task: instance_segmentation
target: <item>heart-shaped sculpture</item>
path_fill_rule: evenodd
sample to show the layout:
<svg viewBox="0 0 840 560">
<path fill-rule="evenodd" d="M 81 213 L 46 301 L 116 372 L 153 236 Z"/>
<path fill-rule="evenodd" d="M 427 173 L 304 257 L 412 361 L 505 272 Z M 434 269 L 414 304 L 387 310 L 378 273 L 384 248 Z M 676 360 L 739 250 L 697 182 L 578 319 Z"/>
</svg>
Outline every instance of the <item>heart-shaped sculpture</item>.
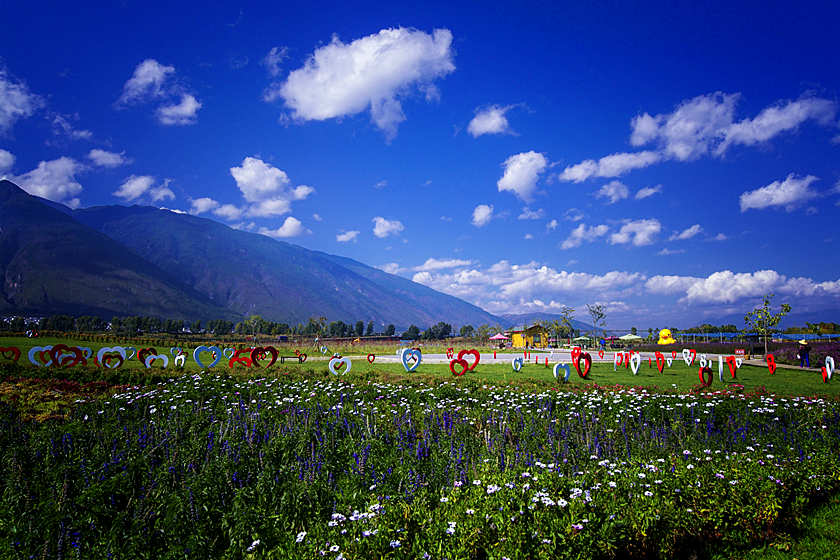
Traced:
<svg viewBox="0 0 840 560">
<path fill-rule="evenodd" d="M 422 360 L 422 354 L 420 350 L 412 348 L 413 349 L 407 349 L 402 353 L 401 360 L 406 372 L 412 372 L 416 370 L 420 364 Z M 411 361 L 414 360 L 413 364 L 409 366 L 409 361 Z"/>
<path fill-rule="evenodd" d="M 631 370 L 634 375 L 637 375 L 640 367 L 641 361 L 641 355 L 638 353 L 633 353 L 629 360 Z"/>
<path fill-rule="evenodd" d="M 115 369 L 121 367 L 126 359 L 126 352 L 124 348 L 119 346 L 114 347 L 103 347 L 98 350 L 96 357 L 98 363 L 103 367 L 110 369 Z"/>
<path fill-rule="evenodd" d="M 835 369 L 835 362 L 833 356 L 826 356 L 825 361 L 825 368 L 827 372 L 828 379 L 830 380 Z"/>
<path fill-rule="evenodd" d="M 148 348 L 141 348 L 137 353 L 138 360 L 142 363 L 145 364 L 147 356 L 152 355 L 158 355 L 158 351 L 154 348 L 150 347 Z"/>
<path fill-rule="evenodd" d="M 125 347 L 126 355 L 126 360 L 131 360 L 136 354 L 136 348 L 132 347 L 128 346 L 130 347 Z"/>
<path fill-rule="evenodd" d="M 471 363 L 468 362 L 469 366 L 468 367 L 469 371 L 473 371 L 479 363 L 480 359 L 480 352 L 474 349 L 468 350 L 460 350 L 457 356 L 457 359 L 462 360 L 467 355 L 472 355 L 476 359 Z"/>
<path fill-rule="evenodd" d="M 337 376 L 342 375 L 347 373 L 351 370 L 352 364 L 350 359 L 346 357 L 334 357 L 329 360 L 328 365 L 329 370 L 332 374 Z M 347 368 L 342 372 L 338 371 L 344 366 Z"/>
<path fill-rule="evenodd" d="M 452 347 L 448 347 L 446 350 L 446 357 L 451 360 L 454 356 L 454 348 Z"/>
<path fill-rule="evenodd" d="M 708 363 L 706 358 L 706 354 L 701 354 L 699 358 L 699 361 L 700 367 L 706 367 Z"/>
<path fill-rule="evenodd" d="M 583 352 L 578 358 L 574 365 L 578 373 L 581 378 L 586 379 L 591 369 L 592 361 L 592 356 L 587 352 Z M 583 369 L 581 369 L 581 362 L 585 363 Z"/>
<path fill-rule="evenodd" d="M 825 366 L 821 366 L 821 372 L 822 378 L 824 383 L 827 383 L 829 379 L 827 370 Z"/>
<path fill-rule="evenodd" d="M 258 367 L 262 367 L 258 360 L 264 360 L 270 355 L 272 360 L 264 367 L 268 368 L 275 364 L 279 356 L 279 352 L 274 346 L 267 346 L 265 347 L 255 347 L 250 354 L 250 358 L 253 366 Z"/>
<path fill-rule="evenodd" d="M 179 347 L 171 347 L 170 349 L 170 353 L 173 357 L 177 357 L 182 351 L 183 350 Z"/>
<path fill-rule="evenodd" d="M 232 348 L 223 348 L 222 353 L 226 359 L 231 360 L 236 355 L 237 351 L 236 349 Z"/>
<path fill-rule="evenodd" d="M 571 354 L 571 358 L 573 365 L 578 360 L 582 352 L 581 348 L 576 346 L 572 349 Z"/>
<path fill-rule="evenodd" d="M 516 357 L 512 359 L 511 364 L 512 367 L 515 372 L 519 372 L 522 368 L 524 364 L 524 358 L 522 357 Z"/>
<path fill-rule="evenodd" d="M 734 379 L 736 378 L 736 372 L 739 367 L 739 365 L 735 356 L 726 356 L 726 362 L 731 375 L 731 378 Z"/>
<path fill-rule="evenodd" d="M 235 364 L 240 364 L 248 368 L 252 367 L 252 360 L 251 358 L 252 348 L 242 348 L 238 349 L 234 349 L 228 364 L 231 369 Z"/>
<path fill-rule="evenodd" d="M 454 358 L 449 363 L 449 368 L 453 375 L 458 376 L 463 376 L 469 369 L 469 365 L 467 361 L 463 359 L 459 358 Z M 456 371 L 456 366 L 461 367 L 460 371 Z"/>
<path fill-rule="evenodd" d="M 4 358 L 12 361 L 17 362 L 20 356 L 20 349 L 16 347 L 0 347 L 0 354 Z"/>
<path fill-rule="evenodd" d="M 153 362 L 160 360 L 162 360 L 164 369 L 168 367 L 168 363 L 169 361 L 168 357 L 164 354 L 159 355 L 155 354 L 148 354 L 144 360 L 144 364 L 147 369 L 151 368 Z"/>
<path fill-rule="evenodd" d="M 186 359 L 186 353 L 182 352 L 175 356 L 174 361 L 175 366 L 181 368 L 185 367 Z"/>
<path fill-rule="evenodd" d="M 569 364 L 561 363 L 556 363 L 553 368 L 553 374 L 555 378 L 559 380 L 560 376 L 560 372 L 561 370 L 565 372 L 562 380 L 565 384 L 569 381 L 570 375 L 570 368 Z"/>
<path fill-rule="evenodd" d="M 598 352 L 599 356 L 599 360 L 600 359 L 602 360 L 604 356 L 604 350 L 600 350 Z"/>
<path fill-rule="evenodd" d="M 211 346 L 201 345 L 196 348 L 193 353 L 193 359 L 202 370 L 215 367 L 221 360 L 223 356 L 222 350 L 217 346 Z M 200 359 L 200 354 L 203 352 L 209 352 L 213 354 L 214 360 L 209 364 L 205 366 Z"/>
<path fill-rule="evenodd" d="M 735 357 L 735 360 L 736 366 L 739 370 L 742 367 L 744 359 L 740 357 Z"/>
<path fill-rule="evenodd" d="M 370 352 L 367 356 L 367 361 L 371 364 L 373 363 L 376 357 L 375 354 L 371 353 Z"/>
<path fill-rule="evenodd" d="M 79 348 L 82 352 L 84 359 L 83 365 L 86 365 L 86 361 L 92 357 L 93 355 L 93 351 L 91 348 L 87 347 L 79 347 Z"/>
<path fill-rule="evenodd" d="M 625 368 L 626 368 L 630 367 L 631 363 L 630 361 L 633 354 L 633 353 L 629 352 L 625 352 L 624 355 L 624 362 Z M 641 356 L 639 359 L 641 360 Z"/>
<path fill-rule="evenodd" d="M 676 359 L 677 353 L 675 350 L 671 352 L 671 355 L 672 359 Z"/>
<path fill-rule="evenodd" d="M 30 362 L 37 367 L 48 367 L 52 365 L 53 361 L 50 355 L 51 346 L 35 346 L 29 349 L 27 356 Z"/>
<path fill-rule="evenodd" d="M 64 344 L 57 344 L 50 350 L 51 364 L 57 367 L 72 367 L 81 363 L 86 363 L 82 350 L 77 347 L 69 347 Z"/>
<path fill-rule="evenodd" d="M 692 349 L 683 349 L 682 352 L 683 358 L 687 366 L 691 366 L 694 362 L 696 358 L 696 350 Z"/>
<path fill-rule="evenodd" d="M 672 357 L 667 357 L 666 360 L 667 365 L 669 368 L 672 367 L 673 359 Z"/>
<path fill-rule="evenodd" d="M 718 355 L 718 361 L 719 379 L 722 383 L 723 381 L 723 372 L 724 370 L 723 365 L 725 361 L 724 357 L 720 355 Z M 712 360 L 710 358 L 709 363 L 711 364 Z"/>
<path fill-rule="evenodd" d="M 614 354 L 614 371 L 616 371 L 618 366 L 624 365 L 623 364 L 623 354 L 618 352 Z"/>
<path fill-rule="evenodd" d="M 299 363 L 301 363 L 305 362 L 307 358 L 307 354 L 305 353 L 298 353 Z"/>
<path fill-rule="evenodd" d="M 765 359 L 770 373 L 772 376 L 775 372 L 777 367 L 773 354 L 767 354 Z"/>
<path fill-rule="evenodd" d="M 661 374 L 664 372 L 665 361 L 664 356 L 662 353 L 657 351 L 655 353 L 657 371 Z"/>
<path fill-rule="evenodd" d="M 326 355 L 329 351 L 329 349 L 325 346 L 321 346 L 320 349 L 320 351 L 322 355 Z"/>
<path fill-rule="evenodd" d="M 711 386 L 713 379 L 713 371 L 708 367 L 701 366 L 698 372 L 701 386 L 706 387 Z"/>
</svg>

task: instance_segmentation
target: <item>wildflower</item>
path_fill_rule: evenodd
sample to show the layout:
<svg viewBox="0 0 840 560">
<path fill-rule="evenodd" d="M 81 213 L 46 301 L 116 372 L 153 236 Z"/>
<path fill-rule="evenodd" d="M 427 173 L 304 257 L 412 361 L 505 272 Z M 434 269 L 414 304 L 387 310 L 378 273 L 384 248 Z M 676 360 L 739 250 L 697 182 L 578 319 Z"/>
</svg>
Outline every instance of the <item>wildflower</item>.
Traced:
<svg viewBox="0 0 840 560">
<path fill-rule="evenodd" d="M 398 540 L 391 540 L 390 543 L 391 548 L 398 548 L 401 546 L 401 542 Z"/>
<path fill-rule="evenodd" d="M 304 539 L 307 533 L 305 532 L 307 531 L 302 531 L 298 533 L 296 539 L 296 543 L 301 543 Z"/>
<path fill-rule="evenodd" d="M 246 550 L 246 552 L 251 552 L 256 549 L 256 547 L 261 543 L 260 539 L 255 539 L 251 544 Z"/>
</svg>

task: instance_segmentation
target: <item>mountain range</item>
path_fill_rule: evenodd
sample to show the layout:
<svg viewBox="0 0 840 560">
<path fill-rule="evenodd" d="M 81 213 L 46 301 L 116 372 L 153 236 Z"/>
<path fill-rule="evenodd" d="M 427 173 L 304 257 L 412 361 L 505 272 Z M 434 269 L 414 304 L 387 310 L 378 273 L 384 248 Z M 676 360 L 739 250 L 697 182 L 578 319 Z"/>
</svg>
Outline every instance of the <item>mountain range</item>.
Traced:
<svg viewBox="0 0 840 560">
<path fill-rule="evenodd" d="M 146 206 L 100 206 L 75 210 L 28 194 L 10 181 L 0 182 L 0 314 L 93 314 L 109 318 L 114 315 L 150 315 L 176 319 L 236 319 L 256 313 L 267 319 L 295 324 L 322 315 L 329 321 L 373 321 L 379 328 L 391 323 L 402 329 L 414 323 L 423 329 L 440 321 L 458 326 L 486 324 L 508 326 L 508 321 L 460 299 L 345 257 L 319 252 L 257 234 L 233 229 L 212 220 Z"/>
</svg>

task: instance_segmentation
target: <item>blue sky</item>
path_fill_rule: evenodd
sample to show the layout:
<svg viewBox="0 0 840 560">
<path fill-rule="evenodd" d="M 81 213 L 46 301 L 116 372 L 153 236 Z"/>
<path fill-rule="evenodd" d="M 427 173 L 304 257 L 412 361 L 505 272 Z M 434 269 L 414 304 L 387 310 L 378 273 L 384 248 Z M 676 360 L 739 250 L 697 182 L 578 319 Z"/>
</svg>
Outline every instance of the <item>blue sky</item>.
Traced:
<svg viewBox="0 0 840 560">
<path fill-rule="evenodd" d="M 73 206 L 148 204 L 191 213 L 318 250 L 348 256 L 465 299 L 495 313 L 553 311 L 569 304 L 584 319 L 586 303 L 604 303 L 609 328 L 692 325 L 742 314 L 771 290 L 798 311 L 840 321 L 840 277 L 836 264 L 840 207 L 840 77 L 836 63 L 839 8 L 833 3 L 694 6 L 619 6 L 488 3 L 424 3 L 420 7 L 357 3 L 214 6 L 125 2 L 80 8 L 57 3 L 51 10 L 20 3 L 3 7 L 7 25 L 0 51 L 0 173 L 31 192 Z"/>
</svg>

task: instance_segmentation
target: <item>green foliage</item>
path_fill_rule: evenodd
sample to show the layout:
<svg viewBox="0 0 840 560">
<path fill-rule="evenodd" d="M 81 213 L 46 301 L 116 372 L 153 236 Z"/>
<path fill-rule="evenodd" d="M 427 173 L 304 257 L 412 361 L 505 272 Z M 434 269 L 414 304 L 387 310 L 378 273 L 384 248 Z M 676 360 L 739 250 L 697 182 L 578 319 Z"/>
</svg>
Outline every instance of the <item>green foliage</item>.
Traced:
<svg viewBox="0 0 840 560">
<path fill-rule="evenodd" d="M 790 312 L 791 306 L 784 302 L 777 313 L 773 313 L 771 309 L 771 304 L 774 294 L 771 293 L 764 296 L 762 305 L 755 308 L 746 314 L 744 318 L 745 323 L 752 331 L 757 333 L 763 337 L 765 342 L 765 354 L 767 349 L 767 342 L 768 336 L 775 328 L 779 323 L 783 316 Z"/>
</svg>

